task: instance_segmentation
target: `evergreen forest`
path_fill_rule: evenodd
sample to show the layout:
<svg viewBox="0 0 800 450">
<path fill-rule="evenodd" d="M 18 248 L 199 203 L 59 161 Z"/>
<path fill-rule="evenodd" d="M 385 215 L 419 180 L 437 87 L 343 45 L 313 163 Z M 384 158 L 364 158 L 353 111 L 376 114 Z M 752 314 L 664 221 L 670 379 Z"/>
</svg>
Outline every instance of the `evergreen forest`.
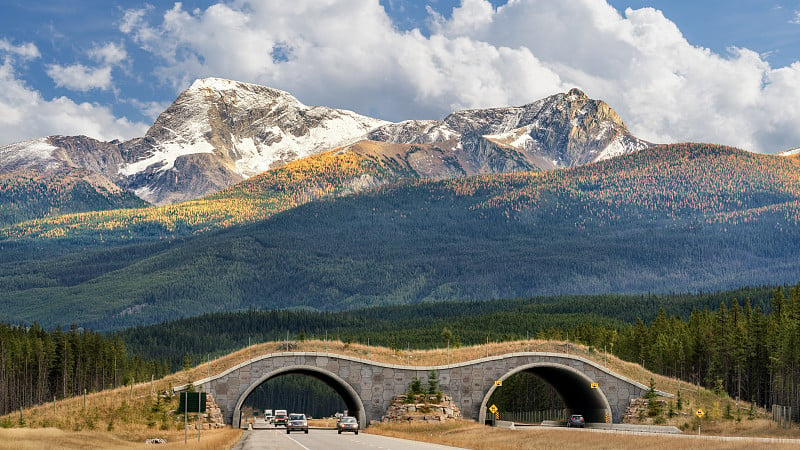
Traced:
<svg viewBox="0 0 800 450">
<path fill-rule="evenodd" d="M 355 158 L 347 177 L 331 169 L 343 156 L 328 154 L 261 177 L 204 200 L 169 207 L 110 211 L 26 222 L 0 230 L 0 289 L 4 293 L 0 320 L 29 325 L 35 321 L 48 328 L 73 323 L 92 330 L 106 331 L 214 312 L 254 309 L 302 309 L 336 311 L 383 305 L 561 295 L 676 293 L 727 290 L 743 286 L 778 285 L 796 282 L 800 244 L 800 160 L 757 154 L 699 143 L 657 147 L 588 166 L 549 172 L 516 173 L 445 180 L 407 179 L 389 183 L 388 175 L 370 189 L 359 193 L 334 187 L 363 175 L 378 181 L 377 163 Z"/>
</svg>

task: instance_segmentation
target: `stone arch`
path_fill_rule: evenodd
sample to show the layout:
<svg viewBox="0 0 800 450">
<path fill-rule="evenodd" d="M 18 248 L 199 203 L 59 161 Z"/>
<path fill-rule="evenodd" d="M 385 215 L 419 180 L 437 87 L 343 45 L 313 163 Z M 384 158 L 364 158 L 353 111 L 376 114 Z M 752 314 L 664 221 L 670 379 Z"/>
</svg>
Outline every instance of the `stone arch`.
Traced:
<svg viewBox="0 0 800 450">
<path fill-rule="evenodd" d="M 271 371 L 261 377 L 253 383 L 240 395 L 233 412 L 233 427 L 237 429 L 240 425 L 240 414 L 242 405 L 247 398 L 258 386 L 271 379 L 284 375 L 297 374 L 309 376 L 313 377 L 323 382 L 332 388 L 342 399 L 348 408 L 350 415 L 357 418 L 362 428 L 367 426 L 367 420 L 366 411 L 363 402 L 357 392 L 344 380 L 334 373 L 322 368 L 306 365 L 296 365 L 281 368 Z"/>
<path fill-rule="evenodd" d="M 606 415 L 611 418 L 612 410 L 608 400 L 600 387 L 592 389 L 591 385 L 594 381 L 575 368 L 558 363 L 540 362 L 516 367 L 505 374 L 499 379 L 502 381 L 518 373 L 525 371 L 535 375 L 554 388 L 566 406 L 566 414 L 582 414 L 588 422 L 606 422 Z M 498 387 L 492 384 L 480 405 L 479 420 L 482 424 L 487 412 L 487 404 L 491 396 Z"/>
</svg>

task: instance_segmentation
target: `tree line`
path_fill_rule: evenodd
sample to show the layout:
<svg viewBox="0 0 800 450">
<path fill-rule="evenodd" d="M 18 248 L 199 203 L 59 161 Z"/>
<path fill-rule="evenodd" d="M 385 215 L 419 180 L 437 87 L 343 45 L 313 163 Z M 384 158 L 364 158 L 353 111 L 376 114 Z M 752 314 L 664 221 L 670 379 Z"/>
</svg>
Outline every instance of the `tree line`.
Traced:
<svg viewBox="0 0 800 450">
<path fill-rule="evenodd" d="M 114 336 L 109 337 L 96 332 L 83 330 L 73 326 L 67 332 L 59 328 L 49 332 L 37 324 L 25 327 L 0 323 L 0 415 L 38 404 L 132 383 L 136 380 L 149 380 L 152 376 L 160 378 L 168 372 L 169 367 L 167 363 L 148 362 L 140 357 L 130 355 L 122 339 Z"/>
</svg>

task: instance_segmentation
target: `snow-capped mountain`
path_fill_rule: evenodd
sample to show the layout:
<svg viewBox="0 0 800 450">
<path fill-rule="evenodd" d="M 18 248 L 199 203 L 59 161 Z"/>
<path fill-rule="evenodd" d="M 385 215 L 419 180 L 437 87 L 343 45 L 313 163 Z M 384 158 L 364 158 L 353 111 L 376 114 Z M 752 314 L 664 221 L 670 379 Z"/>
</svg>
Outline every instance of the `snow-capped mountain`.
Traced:
<svg viewBox="0 0 800 450">
<path fill-rule="evenodd" d="M 466 110 L 451 114 L 442 121 L 421 120 L 392 123 L 346 111 L 319 106 L 306 106 L 286 92 L 262 86 L 216 78 L 196 80 L 163 112 L 143 137 L 124 142 L 104 142 L 83 136 L 53 136 L 0 147 L 0 172 L 84 169 L 96 172 L 148 202 L 161 205 L 202 197 L 277 166 L 324 151 L 353 144 L 365 138 L 376 142 L 369 152 L 400 161 L 415 175 L 435 178 L 525 170 L 543 170 L 579 165 L 638 150 L 651 145 L 630 135 L 617 114 L 605 102 L 588 99 L 584 93 L 576 89 L 519 107 Z"/>
<path fill-rule="evenodd" d="M 557 94 L 524 106 L 500 108 L 466 110 L 451 114 L 442 121 L 414 121 L 384 125 L 367 135 L 371 139 L 396 143 L 427 143 L 457 139 L 461 151 L 467 154 L 488 156 L 500 152 L 533 170 L 544 170 L 582 165 L 643 149 L 653 145 L 631 135 L 615 111 L 604 102 L 590 99 L 580 90 L 574 88 L 565 94 Z"/>
<path fill-rule="evenodd" d="M 349 111 L 304 105 L 288 93 L 266 87 L 215 78 L 196 80 L 171 106 L 160 115 L 144 137 L 124 142 L 102 142 L 82 136 L 72 137 L 54 136 L 0 147 L 0 171 L 26 169 L 43 171 L 67 167 L 83 167 L 101 173 L 146 201 L 156 204 L 167 204 L 197 198 L 217 191 L 239 181 L 284 163 L 352 142 L 364 137 L 369 130 L 388 122 L 359 115 Z"/>
</svg>

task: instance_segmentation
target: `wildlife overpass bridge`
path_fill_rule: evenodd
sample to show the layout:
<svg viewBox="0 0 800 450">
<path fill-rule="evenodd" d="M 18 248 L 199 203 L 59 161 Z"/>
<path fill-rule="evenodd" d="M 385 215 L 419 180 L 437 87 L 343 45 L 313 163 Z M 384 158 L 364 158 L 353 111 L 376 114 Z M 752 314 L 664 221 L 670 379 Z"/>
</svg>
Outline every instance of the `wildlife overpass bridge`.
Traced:
<svg viewBox="0 0 800 450">
<path fill-rule="evenodd" d="M 555 389 L 563 400 L 568 414 L 583 414 L 588 422 L 605 422 L 606 414 L 613 423 L 621 423 L 622 415 L 632 399 L 643 396 L 649 387 L 615 373 L 587 359 L 569 354 L 538 352 L 513 353 L 442 366 L 410 366 L 387 364 L 346 356 L 319 352 L 283 352 L 264 355 L 240 364 L 220 374 L 193 382 L 194 388 L 212 394 L 223 413 L 225 422 L 235 427 L 240 427 L 240 410 L 249 394 L 263 383 L 273 378 L 290 374 L 301 374 L 317 378 L 331 387 L 341 396 L 349 411 L 364 426 L 375 420 L 381 420 L 395 395 L 408 392 L 410 384 L 414 378 L 425 381 L 432 370 L 436 371 L 442 392 L 450 396 L 459 407 L 463 417 L 481 421 L 486 416 L 487 402 L 499 383 L 514 374 L 525 371 L 538 376 Z"/>
</svg>

